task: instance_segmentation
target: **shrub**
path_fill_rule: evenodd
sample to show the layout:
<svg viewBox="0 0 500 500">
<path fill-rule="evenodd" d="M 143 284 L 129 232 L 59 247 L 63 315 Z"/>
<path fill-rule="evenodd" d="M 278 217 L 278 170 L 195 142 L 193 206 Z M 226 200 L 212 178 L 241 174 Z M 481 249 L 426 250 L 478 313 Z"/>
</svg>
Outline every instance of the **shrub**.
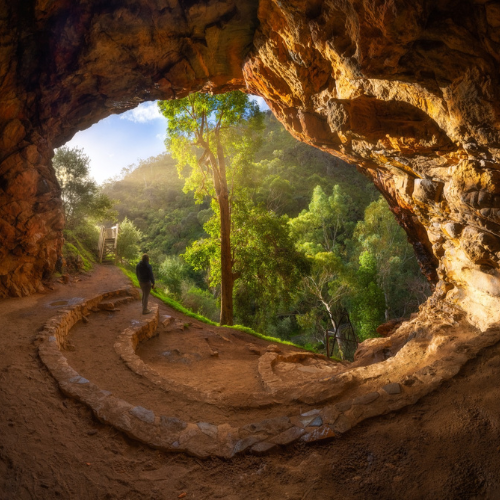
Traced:
<svg viewBox="0 0 500 500">
<path fill-rule="evenodd" d="M 183 259 L 176 255 L 167 256 L 161 264 L 158 272 L 161 282 L 166 285 L 168 292 L 174 296 L 177 300 L 181 298 L 182 292 L 182 287 L 183 283 L 188 283 L 188 287 L 191 287 L 192 283 L 190 279 L 190 269 Z"/>
<path fill-rule="evenodd" d="M 292 322 L 291 317 L 286 317 L 282 319 L 278 319 L 274 324 L 268 324 L 267 330 L 269 335 L 275 337 L 285 340 L 289 340 L 293 335 L 296 331 L 296 326 Z"/>
<path fill-rule="evenodd" d="M 188 287 L 184 284 L 182 295 L 182 302 L 185 307 L 212 320 L 218 323 L 220 316 L 219 306 L 216 300 L 209 291 L 203 290 L 197 287 L 193 286 Z"/>
<path fill-rule="evenodd" d="M 123 259 L 130 261 L 137 259 L 140 249 L 138 244 L 142 236 L 141 231 L 136 228 L 132 221 L 125 218 L 120 224 L 119 228 L 117 246 L 117 255 L 123 263 Z"/>
<path fill-rule="evenodd" d="M 83 219 L 73 230 L 65 229 L 64 233 L 65 242 L 62 251 L 69 269 L 74 271 L 83 269 L 88 272 L 92 267 L 92 263 L 96 262 L 97 249 L 99 234 L 98 228 L 87 220 Z"/>
<path fill-rule="evenodd" d="M 94 260 L 98 253 L 99 228 L 89 220 L 83 219 L 73 230 L 65 229 L 64 232 L 64 236 L 66 240 L 72 243 L 79 248 L 81 252 L 87 252 L 92 254 L 93 258 L 90 260 Z"/>
<path fill-rule="evenodd" d="M 63 245 L 62 253 L 66 262 L 67 270 L 73 272 L 84 270 L 84 271 L 88 271 L 92 269 L 92 260 L 87 257 L 89 257 L 88 253 L 84 251 L 80 251 L 79 248 L 68 242 Z"/>
</svg>

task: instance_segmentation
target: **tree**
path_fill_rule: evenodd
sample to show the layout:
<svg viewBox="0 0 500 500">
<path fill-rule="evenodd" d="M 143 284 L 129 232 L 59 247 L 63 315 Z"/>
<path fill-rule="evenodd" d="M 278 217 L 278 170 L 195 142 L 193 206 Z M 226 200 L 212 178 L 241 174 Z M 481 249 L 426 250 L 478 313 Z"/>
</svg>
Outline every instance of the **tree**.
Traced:
<svg viewBox="0 0 500 500">
<path fill-rule="evenodd" d="M 406 284 L 416 278 L 423 283 L 425 279 L 420 272 L 415 260 L 413 248 L 408 242 L 406 234 L 397 223 L 384 198 L 380 197 L 377 201 L 372 202 L 365 210 L 364 220 L 358 222 L 353 236 L 358 241 L 358 254 L 368 262 L 368 256 L 363 254 L 369 253 L 376 271 L 375 278 L 377 284 L 383 293 L 385 305 L 383 314 L 386 322 L 396 313 L 402 317 L 406 312 L 405 307 L 401 309 L 397 306 L 402 302 L 408 303 L 408 296 L 413 293 Z M 418 306 L 420 296 L 415 298 L 413 302 Z M 418 292 L 416 287 L 415 292 L 419 295 L 423 295 Z"/>
<path fill-rule="evenodd" d="M 303 280 L 303 290 L 301 303 L 299 308 L 306 313 L 298 315 L 297 320 L 302 327 L 308 329 L 312 328 L 325 340 L 324 334 L 332 334 L 338 341 L 339 354 L 345 359 L 352 357 L 353 353 L 349 339 L 344 338 L 346 324 L 344 320 L 349 317 L 347 313 L 346 302 L 352 289 L 352 278 L 350 270 L 339 254 L 335 252 L 320 252 L 309 257 L 311 264 L 311 271 Z M 351 340 L 356 341 L 355 336 Z"/>
<path fill-rule="evenodd" d="M 340 333 L 340 318 L 344 316 L 345 308 L 344 302 L 351 288 L 350 272 L 347 265 L 346 246 L 352 235 L 355 217 L 351 198 L 346 195 L 341 187 L 337 185 L 333 187 L 331 196 L 327 196 L 319 185 L 314 188 L 311 201 L 307 210 L 303 210 L 295 219 L 290 220 L 291 233 L 294 237 L 297 249 L 303 252 L 309 257 L 311 264 L 311 273 L 303 279 L 303 291 L 301 309 L 307 308 L 307 312 L 297 319 L 303 326 L 315 324 L 318 329 L 333 331 L 336 336 Z"/>
<path fill-rule="evenodd" d="M 140 249 L 138 244 L 142 237 L 142 233 L 135 226 L 131 221 L 126 218 L 119 224 L 119 229 L 117 243 L 117 254 L 121 261 L 125 259 L 130 261 L 136 259 L 139 255 Z"/>
<path fill-rule="evenodd" d="M 332 195 L 328 197 L 319 185 L 314 188 L 312 199 L 307 210 L 302 211 L 300 215 L 290 221 L 291 229 L 299 249 L 311 256 L 321 252 L 333 252 L 340 248 L 351 235 L 355 224 L 353 214 L 351 199 L 343 191 L 340 186 L 334 185 Z"/>
<path fill-rule="evenodd" d="M 217 200 L 220 222 L 221 324 L 233 325 L 233 291 L 235 276 L 233 272 L 233 261 L 231 245 L 231 200 L 238 175 L 249 163 L 249 158 L 253 153 L 256 138 L 247 132 L 252 130 L 256 131 L 262 129 L 262 115 L 256 103 L 250 100 L 246 94 L 236 91 L 214 96 L 206 94 L 196 93 L 182 99 L 169 101 L 160 101 L 159 109 L 168 120 L 166 146 L 177 161 L 180 175 L 188 165 L 190 170 L 185 182 L 185 190 L 193 190 L 200 202 L 206 194 Z"/>
<path fill-rule="evenodd" d="M 98 185 L 89 175 L 90 167 L 90 159 L 84 154 L 83 149 L 62 147 L 56 150 L 52 163 L 61 188 L 61 196 L 66 222 L 66 228 L 72 229 L 85 217 L 90 217 L 96 219 L 103 219 L 109 216 L 112 203 L 109 197 L 102 193 Z"/>
<path fill-rule="evenodd" d="M 320 305 L 328 315 L 328 319 L 334 331 L 336 331 L 338 327 L 336 319 L 336 313 L 339 308 L 342 299 L 346 294 L 349 288 L 348 283 L 345 278 L 346 270 L 341 258 L 337 255 L 331 252 L 322 252 L 315 255 L 312 259 L 312 273 L 304 279 L 304 288 L 318 301 Z"/>
<path fill-rule="evenodd" d="M 384 321 L 384 312 L 386 308 L 386 303 L 383 291 L 378 284 L 378 274 L 376 257 L 371 251 L 363 251 L 359 257 L 359 267 L 356 272 L 352 284 L 352 291 L 349 303 L 353 321 L 355 324 L 358 337 L 363 340 L 376 336 L 376 328 Z"/>
<path fill-rule="evenodd" d="M 165 257 L 164 261 L 160 265 L 158 271 L 159 277 L 167 287 L 170 294 L 172 294 L 178 301 L 181 297 L 183 283 L 194 284 L 193 274 L 192 270 L 181 257 L 175 255 Z"/>
</svg>

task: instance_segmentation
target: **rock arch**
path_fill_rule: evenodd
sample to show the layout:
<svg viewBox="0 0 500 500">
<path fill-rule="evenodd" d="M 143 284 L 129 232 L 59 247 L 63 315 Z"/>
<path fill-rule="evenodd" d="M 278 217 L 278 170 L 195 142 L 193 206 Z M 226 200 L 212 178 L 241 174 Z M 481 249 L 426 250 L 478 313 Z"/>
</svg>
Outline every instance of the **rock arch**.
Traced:
<svg viewBox="0 0 500 500">
<path fill-rule="evenodd" d="M 239 88 L 262 96 L 294 137 L 348 160 L 373 179 L 412 241 L 423 271 L 436 287 L 431 303 L 444 309 L 459 307 L 475 325 L 484 328 L 499 320 L 500 261 L 500 92 L 499 88 L 500 8 L 494 0 L 312 0 L 258 0 L 145 0 L 68 2 L 64 0 L 35 0 L 20 3 L 1 0 L 0 135 L 0 296 L 29 294 L 39 289 L 43 274 L 52 270 L 62 243 L 63 222 L 58 188 L 50 162 L 52 151 L 75 133 L 110 114 L 129 109 L 146 100 L 173 98 L 198 90 L 218 92 Z"/>
</svg>

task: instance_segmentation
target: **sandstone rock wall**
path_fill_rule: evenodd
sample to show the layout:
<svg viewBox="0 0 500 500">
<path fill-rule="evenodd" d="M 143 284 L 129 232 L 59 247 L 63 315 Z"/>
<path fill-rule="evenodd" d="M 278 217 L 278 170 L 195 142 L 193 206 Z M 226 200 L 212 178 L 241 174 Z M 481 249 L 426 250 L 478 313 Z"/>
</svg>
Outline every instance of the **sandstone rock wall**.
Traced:
<svg viewBox="0 0 500 500">
<path fill-rule="evenodd" d="M 62 223 L 58 189 L 50 163 L 52 148 L 64 144 L 74 133 L 108 115 L 129 109 L 145 100 L 180 97 L 197 90 L 215 91 L 242 88 L 264 97 L 275 114 L 296 137 L 351 162 L 373 179 L 409 236 L 425 274 L 436 286 L 434 302 L 459 305 L 479 327 L 500 320 L 500 238 L 500 94 L 499 85 L 500 33 L 500 6 L 497 0 L 269 0 L 256 1 L 216 0 L 123 0 L 119 2 L 38 0 L 29 3 L 0 0 L 0 134 L 0 295 L 32 293 L 39 285 L 42 275 L 53 267 L 60 248 Z"/>
</svg>

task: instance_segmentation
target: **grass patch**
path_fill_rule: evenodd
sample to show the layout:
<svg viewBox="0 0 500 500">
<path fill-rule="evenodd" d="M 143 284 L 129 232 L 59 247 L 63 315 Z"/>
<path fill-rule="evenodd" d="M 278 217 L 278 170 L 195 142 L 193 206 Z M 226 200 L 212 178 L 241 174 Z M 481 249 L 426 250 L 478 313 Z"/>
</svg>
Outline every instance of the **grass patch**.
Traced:
<svg viewBox="0 0 500 500">
<path fill-rule="evenodd" d="M 202 322 L 214 326 L 219 326 L 221 325 L 203 316 L 189 310 L 176 301 L 167 296 L 164 292 L 152 289 L 151 294 L 158 298 L 163 302 L 177 311 Z M 240 325 L 236 325 L 232 326 L 224 326 L 224 328 L 229 328 L 246 333 L 253 336 L 270 342 L 282 344 L 295 347 L 299 349 L 315 352 L 314 349 L 302 346 L 257 332 L 250 328 Z M 137 287 L 139 287 L 139 283 L 135 273 L 121 266 L 118 266 L 122 271 L 133 283 Z"/>
<path fill-rule="evenodd" d="M 66 241 L 63 246 L 63 250 L 62 253 L 65 258 L 81 256 L 84 271 L 90 271 L 92 268 L 95 261 L 91 254 L 76 240 L 75 243 L 79 246 L 75 246 L 75 245 Z"/>
<path fill-rule="evenodd" d="M 163 292 L 155 289 L 151 289 L 151 294 L 158 298 L 163 302 L 179 312 L 203 322 L 213 326 L 219 326 L 219 324 L 203 316 L 193 312 L 189 310 L 176 301 L 169 297 Z M 135 273 L 121 266 L 119 266 L 122 271 L 133 283 L 137 287 L 139 287 L 139 283 Z"/>
<path fill-rule="evenodd" d="M 300 346 L 289 341 L 284 340 L 257 332 L 250 328 L 246 327 L 242 325 L 234 325 L 232 326 L 224 326 L 227 328 L 231 328 L 236 330 L 241 331 L 259 338 L 271 342 L 278 343 L 291 346 L 305 350 L 309 351 L 314 352 L 312 349 L 308 349 L 302 346 Z"/>
<path fill-rule="evenodd" d="M 97 244 L 98 232 L 87 239 L 84 234 L 82 238 L 78 236 L 76 231 L 64 229 L 64 233 L 65 243 L 63 247 L 63 254 L 65 248 L 67 248 L 69 255 L 80 255 L 84 261 L 84 267 L 86 271 L 91 270 L 93 266 L 92 265 L 97 262 L 97 258 L 93 251 L 86 245 L 89 244 L 93 246 L 93 240 L 92 236 L 95 236 L 95 247 Z"/>
</svg>

